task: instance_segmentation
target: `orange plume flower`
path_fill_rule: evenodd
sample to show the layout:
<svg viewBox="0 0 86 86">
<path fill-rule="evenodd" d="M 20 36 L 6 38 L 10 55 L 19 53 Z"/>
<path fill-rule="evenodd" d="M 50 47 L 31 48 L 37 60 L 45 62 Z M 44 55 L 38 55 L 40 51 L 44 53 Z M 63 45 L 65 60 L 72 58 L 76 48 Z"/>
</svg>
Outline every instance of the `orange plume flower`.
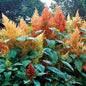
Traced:
<svg viewBox="0 0 86 86">
<path fill-rule="evenodd" d="M 50 23 L 51 26 L 49 27 L 55 27 L 55 28 L 60 30 L 60 32 L 63 32 L 65 30 L 66 22 L 65 18 L 62 11 L 59 7 L 60 6 L 56 6 L 56 10 L 54 15 L 55 16 L 51 18 L 49 23 Z"/>
<path fill-rule="evenodd" d="M 49 29 L 49 27 L 48 23 L 50 19 L 52 16 L 52 15 L 49 11 L 47 6 L 46 6 L 42 13 L 40 18 L 38 18 L 40 19 L 35 22 L 39 21 L 38 24 L 36 22 L 37 25 L 34 30 L 34 31 L 41 30 L 45 31 L 45 33 L 44 33 L 46 38 L 49 38 L 47 39 L 51 38 L 52 31 Z M 34 17 L 33 15 L 32 19 Z M 35 34 L 34 32 L 33 36 Z M 33 26 L 33 21 L 32 24 Z M 35 36 L 37 36 L 36 34 Z"/>
</svg>

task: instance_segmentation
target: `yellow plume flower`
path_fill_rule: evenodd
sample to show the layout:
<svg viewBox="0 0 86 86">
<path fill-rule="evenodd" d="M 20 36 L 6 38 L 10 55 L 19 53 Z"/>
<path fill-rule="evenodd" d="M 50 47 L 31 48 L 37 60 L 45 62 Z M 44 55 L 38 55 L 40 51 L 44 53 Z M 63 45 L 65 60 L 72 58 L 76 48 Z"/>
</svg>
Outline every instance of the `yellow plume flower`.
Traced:
<svg viewBox="0 0 86 86">
<path fill-rule="evenodd" d="M 67 24 L 68 22 L 71 26 L 72 21 L 70 17 L 70 16 L 69 12 L 67 18 Z"/>
<path fill-rule="evenodd" d="M 19 28 L 23 30 L 24 35 L 27 35 L 28 31 L 28 26 L 24 20 L 23 17 L 20 21 L 19 26 Z"/>
<path fill-rule="evenodd" d="M 31 23 L 37 23 L 37 22 L 39 18 L 38 10 L 35 8 L 35 11 L 33 17 L 32 15 Z"/>
<path fill-rule="evenodd" d="M 80 55 L 78 54 L 82 53 L 82 49 L 79 47 L 83 47 L 84 43 L 80 41 L 79 40 L 80 36 L 79 33 L 79 29 L 77 27 L 71 36 L 69 41 L 68 39 L 66 42 L 67 47 L 68 46 L 70 46 L 70 48 L 68 50 L 71 52 L 69 53 Z"/>
<path fill-rule="evenodd" d="M 44 32 L 42 33 L 36 37 L 38 40 L 38 42 L 36 44 L 36 51 L 38 52 L 39 56 L 37 58 L 33 59 L 33 63 L 35 63 L 35 64 L 39 62 L 39 60 L 42 56 L 44 51 L 43 48 L 43 38 Z"/>
<path fill-rule="evenodd" d="M 35 7 L 35 11 L 33 17 L 32 15 L 31 24 L 32 27 L 36 27 L 38 25 L 39 19 L 39 15 L 37 9 Z"/>
<path fill-rule="evenodd" d="M 76 28 L 76 27 L 80 28 L 82 25 L 82 21 L 81 23 L 82 20 L 80 16 L 79 18 L 79 14 L 77 9 L 76 15 L 77 16 L 73 17 L 72 28 Z"/>
<path fill-rule="evenodd" d="M 2 15 L 2 19 L 3 23 L 6 28 L 5 32 L 4 30 L 1 31 L 1 35 L 5 37 L 6 39 L 10 39 L 9 38 L 14 42 L 15 42 L 17 37 L 21 36 L 23 34 L 21 28 L 20 30 L 17 26 L 16 28 L 16 24 L 12 21 L 7 18 L 3 13 Z"/>
</svg>

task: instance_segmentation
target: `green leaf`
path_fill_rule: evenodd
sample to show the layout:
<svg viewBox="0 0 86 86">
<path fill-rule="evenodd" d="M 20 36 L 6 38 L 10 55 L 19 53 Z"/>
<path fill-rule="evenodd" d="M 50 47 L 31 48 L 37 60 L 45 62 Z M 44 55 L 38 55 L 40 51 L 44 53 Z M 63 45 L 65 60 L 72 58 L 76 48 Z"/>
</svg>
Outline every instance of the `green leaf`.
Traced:
<svg viewBox="0 0 86 86">
<path fill-rule="evenodd" d="M 12 71 L 17 71 L 19 69 L 17 68 L 13 68 Z"/>
<path fill-rule="evenodd" d="M 21 52 L 22 51 L 21 48 L 17 47 L 16 47 L 11 50 L 13 50 L 17 52 Z"/>
<path fill-rule="evenodd" d="M 51 77 L 54 79 L 58 81 L 59 81 L 59 78 L 55 77 Z"/>
<path fill-rule="evenodd" d="M 28 35 L 26 39 L 29 40 L 39 41 L 37 40 L 39 39 L 32 37 L 28 37 Z"/>
<path fill-rule="evenodd" d="M 51 53 L 51 49 L 49 48 L 45 48 L 45 49 L 44 53 L 48 55 Z"/>
<path fill-rule="evenodd" d="M 61 44 L 65 44 L 65 43 L 59 40 L 54 40 L 58 43 Z"/>
<path fill-rule="evenodd" d="M 53 63 L 47 60 L 42 60 L 48 64 L 52 65 Z"/>
<path fill-rule="evenodd" d="M 19 86 L 19 83 L 16 82 L 12 85 L 15 86 Z"/>
<path fill-rule="evenodd" d="M 86 32 L 86 29 L 82 27 L 80 27 L 80 29 Z"/>
<path fill-rule="evenodd" d="M 23 62 L 22 60 L 22 63 L 24 67 L 28 66 L 28 64 L 32 61 L 28 60 L 24 60 Z"/>
<path fill-rule="evenodd" d="M 29 84 L 30 80 L 24 80 L 24 84 Z"/>
<path fill-rule="evenodd" d="M 4 72 L 6 70 L 4 69 L 0 69 L 0 73 Z"/>
<path fill-rule="evenodd" d="M 73 71 L 74 71 L 73 67 L 67 62 L 66 61 L 62 61 L 63 64 L 67 66 Z"/>
<path fill-rule="evenodd" d="M 74 63 L 78 71 L 81 72 L 82 68 L 82 64 L 83 64 L 81 60 L 75 60 Z"/>
<path fill-rule="evenodd" d="M 86 54 L 80 54 L 80 57 L 84 60 L 86 60 Z"/>
<path fill-rule="evenodd" d="M 25 73 L 26 68 L 22 66 L 20 68 L 21 72 Z"/>
<path fill-rule="evenodd" d="M 15 58 L 17 53 L 15 52 L 17 51 L 12 50 L 8 52 L 7 57 L 8 59 Z"/>
<path fill-rule="evenodd" d="M 57 63 L 58 60 L 58 56 L 56 51 L 52 51 L 49 55 L 51 59 L 53 62 L 53 63 Z"/>
<path fill-rule="evenodd" d="M 39 30 L 34 33 L 40 33 L 44 30 Z"/>
<path fill-rule="evenodd" d="M 19 37 L 15 40 L 21 41 L 25 41 L 26 40 L 24 36 L 21 36 Z"/>
<path fill-rule="evenodd" d="M 8 81 L 9 81 L 9 77 L 11 76 L 11 72 L 4 72 L 5 80 Z"/>
<path fill-rule="evenodd" d="M 57 76 L 65 79 L 64 73 L 60 71 L 60 70 L 55 67 L 46 66 L 48 67 L 46 68 L 53 72 L 57 74 Z"/>
<path fill-rule="evenodd" d="M 73 61 L 73 59 L 69 56 L 68 55 L 67 62 L 69 63 Z"/>
<path fill-rule="evenodd" d="M 53 80 L 49 78 L 48 78 L 43 78 L 50 82 Z"/>
<path fill-rule="evenodd" d="M 55 48 L 55 41 L 53 40 L 46 39 L 47 42 L 49 47 L 51 48 Z"/>
<path fill-rule="evenodd" d="M 5 64 L 1 64 L 0 67 L 0 69 L 5 69 L 6 65 L 5 67 Z"/>
<path fill-rule="evenodd" d="M 60 84 L 57 86 L 64 86 L 64 84 Z"/>
<path fill-rule="evenodd" d="M 48 23 L 48 21 L 44 21 L 44 23 Z"/>
<path fill-rule="evenodd" d="M 12 39 L 7 39 L 2 43 L 6 43 Z"/>
<path fill-rule="evenodd" d="M 37 72 L 39 73 L 36 73 L 36 76 L 42 76 L 46 74 L 47 73 L 42 72 L 42 73 Z"/>
<path fill-rule="evenodd" d="M 76 58 L 76 54 L 71 54 L 70 57 L 72 57 L 74 60 Z"/>
<path fill-rule="evenodd" d="M 64 37 L 64 35 L 62 33 L 58 33 L 56 32 L 57 35 Z"/>
<path fill-rule="evenodd" d="M 72 82 L 72 85 L 78 86 L 82 86 L 83 85 L 79 82 Z"/>
<path fill-rule="evenodd" d="M 37 65 L 34 65 L 36 69 L 37 69 L 42 72 L 46 71 L 45 70 L 45 67 L 44 66 L 40 64 L 35 64 Z"/>
<path fill-rule="evenodd" d="M 6 81 L 1 85 L 4 86 L 11 85 L 12 86 L 12 84 L 10 82 Z"/>
<path fill-rule="evenodd" d="M 37 80 L 32 81 L 34 82 L 34 86 L 41 86 L 39 81 Z"/>
<path fill-rule="evenodd" d="M 18 72 L 19 73 L 15 75 L 21 79 L 26 79 L 25 74 L 26 73 Z"/>
<path fill-rule="evenodd" d="M 31 59 L 36 58 L 38 55 L 37 51 L 33 50 L 28 53 L 28 57 Z"/>
<path fill-rule="evenodd" d="M 19 63 L 15 63 L 14 66 L 22 66 L 24 64 Z"/>
<path fill-rule="evenodd" d="M 57 28 L 48 28 L 54 32 L 56 29 Z"/>
</svg>

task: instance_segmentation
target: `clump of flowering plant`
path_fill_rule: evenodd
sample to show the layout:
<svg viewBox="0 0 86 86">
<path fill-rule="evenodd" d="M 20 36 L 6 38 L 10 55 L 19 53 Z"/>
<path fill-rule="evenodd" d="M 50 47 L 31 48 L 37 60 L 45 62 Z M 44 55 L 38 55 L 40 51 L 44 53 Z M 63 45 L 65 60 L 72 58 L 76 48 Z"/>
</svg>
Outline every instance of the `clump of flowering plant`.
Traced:
<svg viewBox="0 0 86 86">
<path fill-rule="evenodd" d="M 23 18 L 20 21 L 18 25 L 13 22 L 13 21 L 8 19 L 3 13 L 2 16 L 2 20 L 5 27 L 1 30 L 0 31 L 0 86 L 79 86 L 85 86 L 86 84 L 83 79 L 86 79 L 86 36 L 85 38 L 86 32 L 86 22 L 82 20 L 77 11 L 76 16 L 77 17 L 73 17 L 71 21 L 69 14 L 67 20 L 67 22 L 64 16 L 62 11 L 59 6 L 56 6 L 56 10 L 54 14 L 54 17 L 48 9 L 48 7 L 46 6 L 41 15 L 40 17 L 36 8 L 35 11 L 35 12 L 33 16 L 32 15 L 31 25 L 26 24 L 26 23 Z"/>
</svg>

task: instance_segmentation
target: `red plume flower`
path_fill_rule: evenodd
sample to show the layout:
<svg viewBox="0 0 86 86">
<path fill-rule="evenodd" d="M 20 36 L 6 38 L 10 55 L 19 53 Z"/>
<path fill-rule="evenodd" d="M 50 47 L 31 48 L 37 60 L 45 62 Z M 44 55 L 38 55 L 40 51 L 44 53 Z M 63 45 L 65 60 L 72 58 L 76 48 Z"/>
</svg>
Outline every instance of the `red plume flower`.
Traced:
<svg viewBox="0 0 86 86">
<path fill-rule="evenodd" d="M 6 50 L 7 50 L 7 48 L 4 44 L 0 44 L 0 49 L 3 50 L 1 49 Z"/>
<path fill-rule="evenodd" d="M 35 76 L 36 71 L 35 70 L 31 63 L 31 61 L 25 72 L 27 76 L 28 79 L 31 80 L 32 80 L 32 77 Z"/>
</svg>

